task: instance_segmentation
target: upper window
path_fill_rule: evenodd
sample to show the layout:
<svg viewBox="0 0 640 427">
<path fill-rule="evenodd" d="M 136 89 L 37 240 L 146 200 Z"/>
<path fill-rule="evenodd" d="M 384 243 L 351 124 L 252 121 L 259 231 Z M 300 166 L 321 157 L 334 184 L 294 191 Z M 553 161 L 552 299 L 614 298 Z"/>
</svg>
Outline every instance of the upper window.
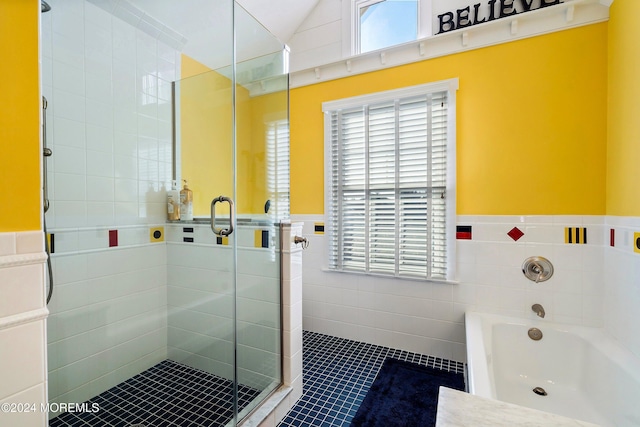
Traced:
<svg viewBox="0 0 640 427">
<path fill-rule="evenodd" d="M 454 255 L 453 231 L 455 220 L 455 92 L 457 80 L 444 82 L 326 103 L 322 105 L 325 113 L 326 204 L 325 209 L 329 248 L 328 269 L 417 278 L 443 280 L 452 278 Z"/>
<path fill-rule="evenodd" d="M 418 6 L 419 0 L 357 0 L 354 4 L 356 21 L 355 53 L 363 53 L 411 41 L 417 39 L 418 31 Z"/>
</svg>

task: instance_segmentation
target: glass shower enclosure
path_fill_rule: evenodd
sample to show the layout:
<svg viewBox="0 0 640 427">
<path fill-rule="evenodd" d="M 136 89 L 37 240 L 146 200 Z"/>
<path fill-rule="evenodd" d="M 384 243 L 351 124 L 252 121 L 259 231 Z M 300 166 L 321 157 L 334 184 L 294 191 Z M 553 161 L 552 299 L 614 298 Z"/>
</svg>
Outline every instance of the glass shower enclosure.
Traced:
<svg viewBox="0 0 640 427">
<path fill-rule="evenodd" d="M 46 138 L 53 154 L 46 159 L 50 209 L 46 212 L 54 282 L 48 322 L 48 370 L 51 425 L 82 425 L 188 423 L 196 425 L 236 425 L 282 383 L 282 367 L 279 222 L 289 217 L 288 57 L 286 47 L 239 5 L 229 0 L 48 0 L 51 10 L 42 15 L 42 89 L 48 101 Z M 193 219 L 167 220 L 167 193 L 174 183 L 183 188 L 185 179 L 193 195 Z M 100 410 L 80 413 L 65 412 L 65 403 L 95 402 Z"/>
</svg>

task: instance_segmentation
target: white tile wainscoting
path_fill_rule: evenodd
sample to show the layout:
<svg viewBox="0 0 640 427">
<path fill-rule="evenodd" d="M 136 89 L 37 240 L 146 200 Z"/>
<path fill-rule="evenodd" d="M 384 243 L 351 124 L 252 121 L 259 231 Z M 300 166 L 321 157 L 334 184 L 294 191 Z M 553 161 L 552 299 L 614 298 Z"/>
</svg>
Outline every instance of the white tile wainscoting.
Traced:
<svg viewBox="0 0 640 427">
<path fill-rule="evenodd" d="M 0 311 L 0 398 L 0 404 L 3 408 L 0 412 L 0 425 L 34 427 L 46 426 L 46 412 L 42 411 L 41 404 L 47 403 L 46 358 L 46 332 L 45 323 L 48 312 L 45 306 L 44 265 L 46 261 L 42 231 L 0 233 Z M 26 403 L 33 406 L 27 410 L 23 408 Z"/>
<path fill-rule="evenodd" d="M 637 313 L 640 306 L 640 249 L 638 249 L 638 234 L 640 230 L 640 217 L 627 217 L 607 216 L 608 230 L 614 229 L 614 245 L 605 247 L 604 269 L 605 273 L 604 312 L 604 324 L 606 331 L 632 352 L 636 356 L 640 358 L 640 335 L 637 328 L 638 320 Z"/>
<path fill-rule="evenodd" d="M 228 378 L 234 377 L 230 358 L 233 354 L 233 308 L 231 239 L 220 245 L 208 224 L 169 223 L 147 225 L 53 230 L 55 251 L 52 257 L 55 282 L 55 290 L 48 323 L 50 398 L 57 402 L 82 402 L 167 358 Z M 280 370 L 280 348 L 277 344 L 278 327 L 282 327 L 282 375 L 284 386 L 273 398 L 278 401 L 257 412 L 248 425 L 254 425 L 264 417 L 266 425 L 279 421 L 302 394 L 302 248 L 293 243 L 293 235 L 302 235 L 302 224 L 285 224 L 283 234 L 284 248 L 282 258 L 282 296 L 278 277 L 280 262 L 278 228 L 273 226 L 266 227 L 241 225 L 237 228 L 238 256 L 237 266 L 238 370 L 240 383 L 263 390 Z M 162 238 L 152 242 L 151 230 L 164 230 Z M 278 308 L 281 301 L 283 311 L 281 320 Z"/>
<path fill-rule="evenodd" d="M 303 309 L 304 329 L 370 343 L 462 361 L 466 360 L 463 316 L 465 311 L 472 310 L 530 318 L 536 317 L 530 307 L 535 303 L 543 304 L 547 318 L 557 322 L 605 328 L 640 357 L 640 338 L 631 328 L 634 309 L 640 302 L 640 254 L 633 252 L 633 231 L 640 231 L 640 218 L 595 216 L 457 216 L 457 225 L 472 226 L 472 240 L 457 240 L 457 284 L 445 284 L 331 272 L 325 269 L 325 235 L 314 233 L 314 224 L 325 221 L 323 215 L 293 215 L 292 220 L 304 222 L 304 235 L 310 242 L 309 249 L 303 252 Z M 523 261 L 529 256 L 542 256 L 552 261 L 555 271 L 551 280 L 537 284 L 525 278 L 521 270 Z M 588 229 L 587 244 L 565 244 L 565 227 Z M 506 233 L 516 226 L 525 234 L 516 241 Z M 610 229 L 615 229 L 615 247 L 610 246 Z"/>
</svg>

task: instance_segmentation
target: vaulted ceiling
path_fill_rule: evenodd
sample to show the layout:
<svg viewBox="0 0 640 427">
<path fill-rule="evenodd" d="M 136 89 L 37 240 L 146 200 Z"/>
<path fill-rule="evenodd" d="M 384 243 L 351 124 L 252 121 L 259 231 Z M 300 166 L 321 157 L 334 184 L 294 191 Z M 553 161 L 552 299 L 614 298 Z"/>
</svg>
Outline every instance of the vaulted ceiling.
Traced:
<svg viewBox="0 0 640 427">
<path fill-rule="evenodd" d="M 182 36 L 187 41 L 182 51 L 213 69 L 229 65 L 232 47 L 230 18 L 230 1 L 214 0 L 128 0 L 147 15 L 167 26 Z M 241 61 L 280 50 L 283 43 L 287 43 L 320 0 L 237 0 L 237 2 L 248 14 L 240 10 L 236 12 L 236 37 L 237 59 Z M 275 38 L 269 35 L 262 27 L 266 28 Z M 261 25 L 257 24 L 250 16 L 254 17 Z M 103 0 L 88 0 L 94 2 Z"/>
<path fill-rule="evenodd" d="M 320 0 L 238 0 L 236 1 L 260 22 L 282 42 L 287 43 L 293 35 L 295 31 L 305 19 L 317 4 Z"/>
</svg>

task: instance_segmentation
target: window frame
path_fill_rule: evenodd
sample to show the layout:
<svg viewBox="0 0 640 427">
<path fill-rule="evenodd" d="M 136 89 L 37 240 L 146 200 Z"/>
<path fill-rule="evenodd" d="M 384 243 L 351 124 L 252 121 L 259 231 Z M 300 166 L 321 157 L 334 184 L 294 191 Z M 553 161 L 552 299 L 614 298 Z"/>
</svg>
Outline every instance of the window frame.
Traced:
<svg viewBox="0 0 640 427">
<path fill-rule="evenodd" d="M 398 89 L 324 102 L 322 108 L 324 119 L 324 148 L 325 198 L 324 202 L 325 218 L 325 270 L 333 272 L 362 274 L 406 280 L 415 280 L 433 282 L 446 282 L 455 283 L 456 277 L 455 261 L 456 257 L 456 241 L 455 236 L 456 214 L 456 96 L 459 85 L 458 78 L 446 80 Z M 334 231 L 331 221 L 326 220 L 332 216 L 332 152 L 331 129 L 331 114 L 335 111 L 417 96 L 444 91 L 448 93 L 447 113 L 448 117 L 447 128 L 448 139 L 447 144 L 446 201 L 446 230 L 445 234 L 446 250 L 446 271 L 444 279 L 432 278 L 423 278 L 382 274 L 377 273 L 339 270 L 329 268 L 330 250 L 330 244 Z"/>
<path fill-rule="evenodd" d="M 345 56 L 361 55 L 360 46 L 360 8 L 370 6 L 387 0 L 351 0 L 343 2 L 347 9 L 343 9 L 343 21 L 349 25 L 349 30 L 342 33 L 350 35 L 348 42 L 348 49 L 345 49 Z M 418 4 L 417 19 L 418 19 L 416 40 L 428 37 L 432 35 L 432 0 L 417 0 Z M 396 46 L 394 45 L 388 47 Z"/>
</svg>

